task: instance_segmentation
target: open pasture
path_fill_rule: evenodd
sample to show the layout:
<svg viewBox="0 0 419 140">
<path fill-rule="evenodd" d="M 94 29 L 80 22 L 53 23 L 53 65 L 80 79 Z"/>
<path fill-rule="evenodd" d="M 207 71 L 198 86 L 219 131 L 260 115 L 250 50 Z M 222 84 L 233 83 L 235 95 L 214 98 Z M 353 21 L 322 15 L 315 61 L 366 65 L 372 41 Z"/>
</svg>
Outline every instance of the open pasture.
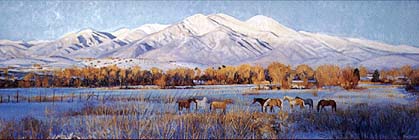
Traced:
<svg viewBox="0 0 419 140">
<path fill-rule="evenodd" d="M 0 105 L 0 138 L 54 138 L 58 136 L 64 136 L 75 135 L 82 138 L 402 138 L 418 138 L 419 114 L 419 107 L 416 96 L 406 92 L 400 87 L 381 85 L 359 85 L 362 89 L 349 91 L 336 87 L 329 87 L 322 90 L 267 90 L 251 91 L 253 85 L 233 85 L 229 86 L 198 86 L 193 89 L 173 89 L 121 90 L 78 88 L 40 88 L 18 89 L 0 89 L 0 94 L 3 99 Z M 282 110 L 276 107 L 273 112 L 261 113 L 261 105 L 257 103 L 252 104 L 254 98 L 263 98 L 282 99 Z M 307 104 L 303 109 L 296 107 L 291 109 L 288 101 L 284 101 L 284 96 L 310 98 L 314 101 L 314 109 L 310 109 Z M 205 97 L 208 99 L 207 106 L 201 106 L 197 109 L 195 103 L 191 102 L 190 113 L 185 109 L 178 111 L 178 101 L 193 98 L 201 100 Z M 316 109 L 317 103 L 322 99 L 332 99 L 336 101 L 337 111 L 333 112 L 329 105 L 319 114 Z M 209 111 L 211 101 L 219 101 L 231 98 L 232 103 L 227 105 L 225 115 L 221 110 Z M 16 100 L 16 92 L 19 96 L 19 101 Z"/>
</svg>

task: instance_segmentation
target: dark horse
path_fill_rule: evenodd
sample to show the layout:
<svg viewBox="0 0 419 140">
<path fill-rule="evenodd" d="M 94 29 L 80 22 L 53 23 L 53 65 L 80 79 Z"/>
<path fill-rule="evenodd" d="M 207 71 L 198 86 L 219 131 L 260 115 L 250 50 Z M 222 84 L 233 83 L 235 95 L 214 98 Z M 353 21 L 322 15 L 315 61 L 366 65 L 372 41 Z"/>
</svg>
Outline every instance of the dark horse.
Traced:
<svg viewBox="0 0 419 140">
<path fill-rule="evenodd" d="M 264 106 L 263 106 L 265 103 L 269 98 L 264 99 L 262 98 L 254 98 L 253 101 L 252 105 L 253 104 L 255 104 L 253 103 L 259 102 L 261 106 L 261 110 L 263 113 L 264 109 Z"/>
<path fill-rule="evenodd" d="M 196 100 L 195 98 L 191 98 L 187 100 L 179 100 L 177 101 L 178 105 L 178 110 L 180 111 L 184 108 L 186 108 L 190 113 L 191 102 L 195 102 L 196 106 L 197 104 Z"/>
<path fill-rule="evenodd" d="M 323 99 L 319 101 L 317 106 L 317 110 L 319 113 L 322 109 L 323 111 L 324 106 L 331 106 L 332 108 L 332 113 L 334 109 L 335 113 L 336 111 L 336 102 L 333 100 L 323 100 Z M 321 105 L 321 109 L 320 107 Z"/>
<path fill-rule="evenodd" d="M 274 106 L 278 106 L 281 110 L 282 108 L 282 101 L 279 99 L 275 99 L 265 98 L 267 99 L 259 98 L 254 98 L 252 105 L 253 104 L 257 102 L 259 102 L 260 103 L 262 112 L 264 112 L 264 108 L 266 113 L 267 112 L 267 108 L 265 107 L 270 106 L 270 112 L 273 112 L 273 108 Z"/>
<path fill-rule="evenodd" d="M 295 97 L 295 99 L 302 99 L 304 101 L 304 105 L 309 105 L 309 106 L 312 110 L 314 107 L 313 100 L 309 98 L 304 99 L 300 97 L 296 96 L 298 97 Z"/>
</svg>

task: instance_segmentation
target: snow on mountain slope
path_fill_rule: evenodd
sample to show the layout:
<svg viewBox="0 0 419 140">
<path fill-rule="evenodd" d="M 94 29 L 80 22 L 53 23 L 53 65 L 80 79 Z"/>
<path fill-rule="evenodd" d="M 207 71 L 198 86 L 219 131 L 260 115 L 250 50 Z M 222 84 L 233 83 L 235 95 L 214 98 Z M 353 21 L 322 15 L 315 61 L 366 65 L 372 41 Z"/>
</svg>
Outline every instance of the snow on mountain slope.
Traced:
<svg viewBox="0 0 419 140">
<path fill-rule="evenodd" d="M 126 36 L 124 35 L 128 33 L 131 31 L 131 30 L 127 28 L 122 28 L 120 29 L 119 29 L 111 33 L 113 35 L 116 37 Z"/>
<path fill-rule="evenodd" d="M 97 46 L 102 43 L 111 41 L 116 37 L 111 34 L 105 32 L 101 32 L 90 29 L 86 29 L 76 33 L 70 33 L 66 35 L 63 36 L 63 37 L 56 41 L 50 42 L 46 44 L 33 46 L 34 47 L 29 48 L 29 51 L 31 51 L 33 55 L 44 56 L 54 56 L 52 55 L 61 56 L 65 56 L 78 51 L 84 48 L 94 47 Z"/>
<path fill-rule="evenodd" d="M 241 55 L 247 57 L 249 53 L 255 54 L 260 54 L 259 50 L 252 48 L 269 48 L 269 45 L 263 40 L 248 36 L 251 35 L 257 35 L 261 34 L 259 30 L 245 23 L 224 14 L 217 14 L 206 16 L 201 14 L 197 14 L 187 18 L 182 21 L 170 26 L 159 32 L 146 36 L 141 40 L 133 43 L 124 48 L 120 48 L 112 53 L 101 57 L 108 57 L 109 55 L 113 56 L 126 58 L 131 57 L 137 57 L 151 50 L 159 48 L 167 51 L 157 51 L 166 54 L 166 56 L 170 56 L 169 51 L 174 48 L 183 47 L 185 48 L 184 53 L 180 52 L 176 54 L 187 54 L 185 51 L 194 46 L 188 46 L 188 44 L 193 44 L 202 43 L 199 45 L 211 48 L 216 47 L 212 45 L 216 43 L 220 46 L 227 45 L 231 45 L 229 46 L 223 46 L 230 52 L 223 52 L 225 57 L 221 57 L 220 60 L 225 60 L 225 58 L 229 58 L 236 56 L 235 60 L 241 60 L 246 58 L 240 58 Z M 237 51 L 245 52 L 229 47 L 232 45 L 241 47 L 238 48 L 246 48 L 250 51 L 257 51 L 255 52 L 248 52 L 244 55 L 238 54 L 233 54 Z M 213 38 L 219 41 L 216 42 L 212 41 L 208 39 L 206 42 L 204 38 Z M 221 52 L 224 50 L 215 50 L 213 52 Z M 170 57 L 165 58 L 156 58 L 159 59 L 170 59 Z M 217 32 L 222 35 L 217 37 Z M 146 55 L 146 57 L 154 57 L 150 55 Z M 207 34 L 215 35 L 211 37 Z M 223 41 L 227 41 L 227 43 L 223 43 Z M 213 62 L 217 60 L 209 60 Z M 220 53 L 215 55 L 221 55 Z M 180 56 L 176 57 L 180 59 Z M 234 63 L 237 61 L 231 61 Z"/>
<path fill-rule="evenodd" d="M 219 28 L 219 29 L 197 37 L 191 37 L 187 39 L 183 42 L 174 48 L 170 47 L 164 47 L 150 51 L 140 56 L 146 58 L 152 58 L 155 56 L 161 56 L 154 59 L 162 61 L 167 61 L 174 60 L 184 62 L 190 62 L 208 64 L 233 64 L 242 61 L 246 59 L 251 59 L 263 54 L 271 50 L 271 46 L 260 40 L 248 37 L 232 32 L 226 32 L 223 28 Z M 165 55 L 158 55 L 163 54 Z"/>
<path fill-rule="evenodd" d="M 298 33 L 292 29 L 288 28 L 283 25 L 282 25 L 273 19 L 262 15 L 258 15 L 251 18 L 244 22 L 262 31 L 271 32 L 272 32 L 277 36 L 281 35 L 285 36 L 290 35 L 295 35 Z"/>
<path fill-rule="evenodd" d="M 146 24 L 144 25 L 143 25 L 136 29 L 138 29 L 143 31 L 147 34 L 150 34 L 160 31 L 169 26 L 170 25 L 154 24 Z"/>
<path fill-rule="evenodd" d="M 225 14 L 216 14 L 208 15 L 196 14 L 171 25 L 147 24 L 131 30 L 123 28 L 112 33 L 101 32 L 90 29 L 68 34 L 56 41 L 29 42 L 16 45 L 7 45 L 7 42 L 0 42 L 0 53 L 3 45 L 3 54 L 7 60 L 22 57 L 31 57 L 36 58 L 41 56 L 60 57 L 68 59 L 83 58 L 138 58 L 163 62 L 169 62 L 184 63 L 192 66 L 196 64 L 201 66 L 218 65 L 226 64 L 231 65 L 236 65 L 244 63 L 261 64 L 265 66 L 274 61 L 278 61 L 289 65 L 308 64 L 314 67 L 323 64 L 336 64 L 342 66 L 350 65 L 354 66 L 363 65 L 369 67 L 393 67 L 405 64 L 419 66 L 419 48 L 403 45 L 396 46 L 374 41 L 361 39 L 331 36 L 325 34 L 296 31 L 281 24 L 271 18 L 260 15 L 255 16 L 245 21 L 241 21 Z M 73 64 L 78 61 L 72 60 L 67 62 Z M 125 66 L 122 61 L 120 66 Z M 389 63 L 398 63 L 394 65 Z"/>
<path fill-rule="evenodd" d="M 65 68 L 76 66 L 77 66 L 81 67 L 80 62 L 75 60 L 70 59 L 61 57 L 39 57 L 37 58 L 18 58 L 1 61 L 0 62 L 0 67 L 5 67 L 9 66 L 25 68 L 30 68 L 34 65 L 32 64 L 38 64 L 42 66 L 42 67 L 46 69 Z"/>
<path fill-rule="evenodd" d="M 86 60 L 81 62 L 83 65 L 97 68 L 115 65 L 122 68 L 128 68 L 132 67 L 137 66 L 144 70 L 149 70 L 154 67 L 164 70 L 172 69 L 177 68 L 188 68 L 193 69 L 197 67 L 202 69 L 207 67 L 203 65 L 192 63 L 179 62 L 167 61 L 160 61 L 152 59 L 147 59 L 129 58 L 123 59 L 119 58 L 117 59 L 103 58 L 105 59 Z"/>
<path fill-rule="evenodd" d="M 146 24 L 132 30 L 125 28 L 120 29 L 112 33 L 114 35 L 119 39 L 122 40 L 129 42 L 131 42 L 136 41 L 141 39 L 147 35 L 160 31 L 169 26 L 170 25 L 154 24 Z"/>
<path fill-rule="evenodd" d="M 381 56 L 367 60 L 364 61 L 359 64 L 365 66 L 370 69 L 382 69 L 399 68 L 405 65 L 411 65 L 418 66 L 418 61 L 409 58 L 401 55 L 387 55 L 385 56 Z M 414 57 L 418 58 L 419 56 L 419 54 L 418 54 Z"/>
<path fill-rule="evenodd" d="M 372 49 L 379 50 L 387 51 L 391 53 L 405 53 L 414 54 L 419 53 L 419 48 L 414 47 L 405 45 L 401 45 L 395 46 L 379 42 L 367 40 L 365 40 L 354 38 L 348 38 L 350 41 L 364 45 L 364 46 Z"/>
<path fill-rule="evenodd" d="M 21 41 L 14 41 L 4 40 L 0 40 L 0 61 L 2 60 L 12 59 L 14 58 L 25 57 L 29 56 L 27 54 L 27 48 L 31 46 L 31 45 Z"/>
<path fill-rule="evenodd" d="M 149 35 L 140 40 L 101 56 L 102 57 L 107 57 L 111 56 L 125 58 L 140 58 L 156 59 L 160 61 L 174 61 L 200 63 L 209 65 L 224 64 L 256 63 L 266 65 L 273 61 L 280 61 L 280 62 L 294 65 L 299 64 L 309 64 L 313 66 L 317 66 L 323 64 L 337 64 L 341 66 L 350 65 L 356 66 L 362 62 L 371 59 L 392 54 L 396 55 L 400 55 L 400 58 L 408 58 L 403 56 L 407 53 L 412 54 L 417 54 L 419 50 L 418 48 L 407 46 L 394 46 L 382 43 L 372 41 L 331 36 L 323 34 L 305 32 L 303 31 L 297 32 L 280 24 L 273 19 L 263 16 L 255 16 L 244 22 L 227 15 L 221 14 L 206 15 L 196 14 L 166 28 L 154 34 Z M 419 63 L 416 59 L 412 59 L 411 65 L 419 65 Z"/>
</svg>

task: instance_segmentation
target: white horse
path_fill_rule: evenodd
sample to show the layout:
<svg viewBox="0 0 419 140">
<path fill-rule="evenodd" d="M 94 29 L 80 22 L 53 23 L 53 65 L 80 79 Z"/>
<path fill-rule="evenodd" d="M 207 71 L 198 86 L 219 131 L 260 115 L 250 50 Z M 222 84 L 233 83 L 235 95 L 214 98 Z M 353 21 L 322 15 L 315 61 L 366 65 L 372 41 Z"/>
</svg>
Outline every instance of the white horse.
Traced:
<svg viewBox="0 0 419 140">
<path fill-rule="evenodd" d="M 197 104 L 198 109 L 199 108 L 203 108 L 205 110 L 207 108 L 207 104 L 208 100 L 205 96 L 202 100 L 196 100 Z"/>
</svg>

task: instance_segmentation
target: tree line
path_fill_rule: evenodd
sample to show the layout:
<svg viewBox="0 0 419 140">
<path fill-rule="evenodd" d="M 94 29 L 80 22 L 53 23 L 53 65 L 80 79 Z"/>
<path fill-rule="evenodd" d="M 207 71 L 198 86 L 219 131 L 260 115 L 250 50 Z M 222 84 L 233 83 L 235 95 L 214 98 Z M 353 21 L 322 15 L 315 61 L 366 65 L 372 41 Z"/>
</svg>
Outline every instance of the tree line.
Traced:
<svg viewBox="0 0 419 140">
<path fill-rule="evenodd" d="M 24 88 L 31 87 L 113 87 L 118 86 L 125 88 L 136 85 L 157 85 L 161 88 L 171 88 L 175 86 L 194 86 L 196 81 L 200 81 L 207 85 L 253 84 L 260 85 L 268 84 L 275 85 L 280 89 L 291 89 L 294 80 L 299 80 L 301 85 L 306 87 L 315 86 L 319 88 L 326 86 L 340 86 L 346 89 L 352 89 L 357 87 L 361 77 L 367 77 L 368 69 L 364 67 L 355 68 L 348 66 L 342 68 L 338 66 L 326 64 L 319 66 L 315 69 L 305 64 L 298 65 L 294 70 L 290 65 L 286 65 L 278 62 L 273 62 L 266 67 L 255 65 L 244 64 L 236 66 L 227 66 L 223 65 L 217 68 L 207 68 L 202 70 L 198 68 L 193 69 L 183 68 L 170 69 L 166 71 L 153 67 L 149 70 L 144 70 L 137 66 L 125 69 L 120 68 L 115 65 L 100 68 L 90 67 L 79 68 L 77 67 L 38 73 L 32 72 L 27 73 L 21 80 L 13 80 L 7 73 L 7 69 L 3 71 L 3 75 L 0 76 L 5 77 L 0 83 L 0 87 L 20 87 Z M 403 76 L 407 78 L 412 85 L 419 85 L 419 68 L 415 69 L 407 65 L 400 68 L 396 68 L 388 70 L 374 71 L 372 82 L 392 82 L 396 81 L 398 76 Z"/>
</svg>

